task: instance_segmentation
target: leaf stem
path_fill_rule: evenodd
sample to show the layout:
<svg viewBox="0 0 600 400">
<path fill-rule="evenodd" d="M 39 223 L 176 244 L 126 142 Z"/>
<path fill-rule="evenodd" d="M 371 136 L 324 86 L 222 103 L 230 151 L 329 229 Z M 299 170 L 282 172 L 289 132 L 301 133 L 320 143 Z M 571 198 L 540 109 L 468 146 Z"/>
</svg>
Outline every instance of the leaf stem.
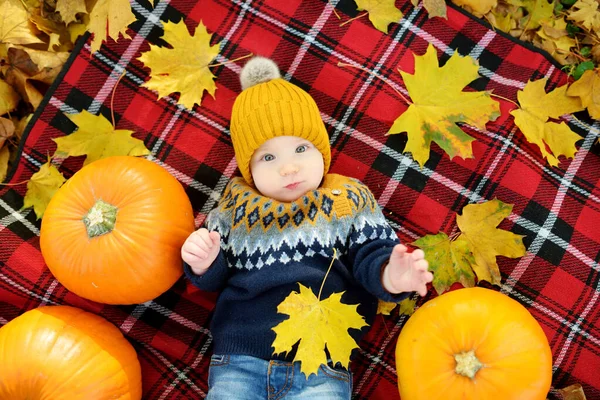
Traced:
<svg viewBox="0 0 600 400">
<path fill-rule="evenodd" d="M 323 279 L 319 292 L 318 297 L 319 302 L 321 297 L 321 296 L 324 285 L 327 278 L 329 274 L 335 260 L 337 256 L 337 251 L 334 247 L 333 251 L 334 253 L 329 267 L 325 276 Z"/>
<path fill-rule="evenodd" d="M 334 5 L 332 4 L 330 0 L 328 0 L 328 4 L 332 7 L 333 11 L 333 12 L 336 16 L 339 21 L 341 18 L 339 14 L 337 12 Z"/>
<path fill-rule="evenodd" d="M 30 180 L 25 180 L 25 181 L 14 183 L 0 183 L 0 186 L 16 186 L 30 182 L 28 181 Z"/>
<path fill-rule="evenodd" d="M 514 104 L 515 105 L 519 108 L 520 108 L 520 105 L 514 101 L 505 97 L 492 93 L 489 93 L 491 97 L 496 97 L 504 100 Z"/>
<path fill-rule="evenodd" d="M 253 56 L 253 52 L 249 54 L 241 57 L 235 58 L 237 59 L 230 60 L 220 63 L 214 64 L 210 64 L 206 66 L 208 67 L 214 67 L 224 65 L 228 63 L 232 63 L 249 57 Z"/>
<path fill-rule="evenodd" d="M 349 23 L 354 20 L 358 19 L 367 15 L 369 13 L 367 12 L 366 12 L 362 14 L 352 18 L 344 22 L 339 25 L 341 27 Z"/>
<path fill-rule="evenodd" d="M 116 90 L 117 87 L 121 79 L 125 76 L 126 72 L 125 69 L 118 79 L 113 88 L 110 105 L 112 122 L 113 129 L 116 129 L 115 123 L 114 110 L 114 98 Z"/>
<path fill-rule="evenodd" d="M 360 66 L 356 66 L 346 63 L 339 62 L 338 61 L 337 66 L 342 67 L 349 67 L 356 68 L 365 72 L 366 72 L 371 75 L 380 79 L 385 83 L 391 87 L 408 105 L 412 105 L 413 103 L 406 98 L 403 94 L 393 87 L 391 83 L 385 78 L 374 73 L 365 68 Z"/>
</svg>

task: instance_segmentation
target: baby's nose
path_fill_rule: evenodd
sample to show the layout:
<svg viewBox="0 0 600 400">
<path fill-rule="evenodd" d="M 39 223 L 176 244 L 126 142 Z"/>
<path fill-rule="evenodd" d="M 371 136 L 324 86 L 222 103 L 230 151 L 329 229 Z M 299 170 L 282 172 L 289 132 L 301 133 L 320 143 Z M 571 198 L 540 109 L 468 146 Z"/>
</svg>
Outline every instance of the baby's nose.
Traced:
<svg viewBox="0 0 600 400">
<path fill-rule="evenodd" d="M 283 176 L 285 176 L 297 173 L 298 172 L 298 168 L 297 165 L 289 163 L 282 166 L 282 168 L 280 170 L 280 174 Z"/>
</svg>

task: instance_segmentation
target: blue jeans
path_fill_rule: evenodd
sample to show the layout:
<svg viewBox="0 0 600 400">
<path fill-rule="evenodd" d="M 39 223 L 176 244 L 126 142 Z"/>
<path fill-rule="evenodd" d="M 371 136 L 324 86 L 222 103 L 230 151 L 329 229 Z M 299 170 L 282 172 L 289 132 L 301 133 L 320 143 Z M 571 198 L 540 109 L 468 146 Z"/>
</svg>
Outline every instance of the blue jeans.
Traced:
<svg viewBox="0 0 600 400">
<path fill-rule="evenodd" d="M 317 374 L 311 374 L 307 381 L 305 374 L 300 373 L 300 362 L 295 363 L 273 360 L 269 361 L 246 355 L 212 355 L 209 373 L 209 389 L 207 400 L 276 400 L 280 399 L 291 400 L 305 399 L 316 400 L 329 400 L 350 399 L 352 390 L 352 378 L 351 373 L 341 368 L 334 369 L 327 365 L 321 365 Z"/>
</svg>

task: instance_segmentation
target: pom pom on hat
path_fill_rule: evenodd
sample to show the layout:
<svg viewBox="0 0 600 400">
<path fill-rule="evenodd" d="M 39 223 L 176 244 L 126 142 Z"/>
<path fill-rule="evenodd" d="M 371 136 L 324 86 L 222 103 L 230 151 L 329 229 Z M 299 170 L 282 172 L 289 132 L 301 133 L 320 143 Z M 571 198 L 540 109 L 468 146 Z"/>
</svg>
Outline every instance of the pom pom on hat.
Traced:
<svg viewBox="0 0 600 400">
<path fill-rule="evenodd" d="M 328 172 L 331 159 L 331 153 L 328 133 L 323 122 L 317 105 L 312 97 L 301 88 L 282 79 L 278 67 L 272 60 L 262 57 L 254 57 L 246 63 L 241 72 L 240 79 L 243 90 L 237 97 L 234 103 L 231 116 L 230 133 L 238 166 L 243 177 L 249 184 L 253 184 L 252 175 L 250 169 L 250 161 L 253 154 L 262 144 L 271 139 L 280 136 L 295 136 L 309 140 L 322 153 L 324 164 L 324 173 Z"/>
<path fill-rule="evenodd" d="M 251 59 L 243 68 L 240 75 L 241 86 L 243 90 L 261 83 L 267 82 L 271 80 L 281 78 L 281 75 L 278 66 L 270 59 L 258 56 Z"/>
</svg>

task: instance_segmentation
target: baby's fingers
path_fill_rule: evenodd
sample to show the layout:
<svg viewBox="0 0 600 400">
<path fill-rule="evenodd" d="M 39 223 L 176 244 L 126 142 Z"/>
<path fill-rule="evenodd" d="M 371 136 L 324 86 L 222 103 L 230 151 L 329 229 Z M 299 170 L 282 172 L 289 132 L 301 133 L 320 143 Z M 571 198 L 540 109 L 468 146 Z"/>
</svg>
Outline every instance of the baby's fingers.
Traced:
<svg viewBox="0 0 600 400">
<path fill-rule="evenodd" d="M 421 259 L 414 262 L 414 268 L 419 271 L 427 271 L 429 266 L 429 264 L 425 259 Z"/>
<path fill-rule="evenodd" d="M 200 229 L 194 233 L 194 243 L 198 245 L 199 247 L 208 252 L 213 246 L 213 242 L 208 231 L 205 229 Z"/>
<path fill-rule="evenodd" d="M 423 278 L 426 283 L 432 282 L 433 278 L 433 274 L 430 272 L 426 272 L 423 274 Z"/>
<path fill-rule="evenodd" d="M 207 257 L 208 253 L 207 249 L 203 241 L 202 242 L 187 240 L 182 248 L 182 256 L 184 252 L 185 252 L 198 257 L 201 259 L 205 259 Z"/>
<path fill-rule="evenodd" d="M 424 254 L 423 250 L 419 249 L 415 249 L 411 254 L 413 258 L 413 260 L 421 260 L 425 258 L 425 254 Z"/>
<path fill-rule="evenodd" d="M 212 242 L 213 246 L 220 246 L 220 243 L 221 237 L 218 231 L 212 231 L 210 232 L 209 233 L 209 240 Z"/>
</svg>

